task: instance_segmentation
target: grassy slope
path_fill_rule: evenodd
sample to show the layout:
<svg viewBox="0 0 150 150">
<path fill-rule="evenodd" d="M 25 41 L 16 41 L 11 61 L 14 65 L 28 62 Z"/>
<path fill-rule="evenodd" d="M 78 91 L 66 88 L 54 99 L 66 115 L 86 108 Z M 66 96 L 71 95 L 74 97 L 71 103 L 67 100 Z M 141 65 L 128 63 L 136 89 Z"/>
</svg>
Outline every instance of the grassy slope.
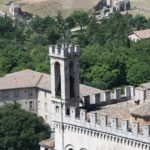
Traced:
<svg viewBox="0 0 150 150">
<path fill-rule="evenodd" d="M 138 7 L 150 9 L 150 0 L 131 0 L 132 5 Z"/>
<path fill-rule="evenodd" d="M 146 11 L 140 11 L 142 10 L 136 11 L 129 11 L 134 15 L 139 14 L 143 15 L 147 17 L 150 17 L 150 0 L 131 0 L 131 4 L 132 8 L 135 8 L 146 9 Z"/>
<path fill-rule="evenodd" d="M 0 10 L 6 12 L 8 9 L 6 5 L 5 7 L 5 0 L 0 0 Z"/>
<path fill-rule="evenodd" d="M 22 8 L 25 12 L 26 11 L 33 13 L 35 15 L 46 16 L 48 15 L 53 16 L 57 15 L 58 11 L 62 12 L 63 16 L 67 16 L 72 12 L 75 10 L 81 9 L 84 10 L 88 10 L 90 9 L 100 1 L 98 0 L 17 0 L 15 1 L 21 2 L 23 6 Z M 133 9 L 135 7 L 140 8 L 150 10 L 150 0 L 131 0 L 131 5 Z M 131 13 L 135 15 L 136 14 L 141 14 L 147 16 L 145 17 L 150 17 L 150 13 L 149 12 L 137 11 L 130 11 Z M 0 0 L 0 10 L 5 11 L 8 9 L 4 4 L 4 1 L 6 0 Z"/>
<path fill-rule="evenodd" d="M 30 13 L 37 14 L 43 16 L 49 15 L 53 16 L 57 14 L 59 10 L 61 13 L 62 11 L 63 16 L 67 16 L 68 15 L 75 10 L 81 9 L 83 10 L 87 10 L 91 9 L 94 5 L 96 5 L 99 0 L 49 0 L 47 1 L 35 3 L 26 3 L 23 7 L 24 10 L 27 11 L 32 12 Z"/>
</svg>

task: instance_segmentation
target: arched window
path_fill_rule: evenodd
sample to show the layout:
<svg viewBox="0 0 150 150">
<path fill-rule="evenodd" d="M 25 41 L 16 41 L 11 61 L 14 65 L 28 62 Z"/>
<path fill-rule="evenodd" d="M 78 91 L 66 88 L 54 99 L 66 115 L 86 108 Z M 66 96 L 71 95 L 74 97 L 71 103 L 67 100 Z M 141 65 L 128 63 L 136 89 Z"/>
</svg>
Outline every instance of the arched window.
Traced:
<svg viewBox="0 0 150 150">
<path fill-rule="evenodd" d="M 75 91 L 74 82 L 75 82 L 74 75 L 74 65 L 72 61 L 71 61 L 69 65 L 70 81 L 70 96 L 72 99 L 75 95 Z"/>
<path fill-rule="evenodd" d="M 60 65 L 57 61 L 55 64 L 55 90 L 56 96 L 62 97 L 61 96 L 61 78 L 60 69 Z"/>
<path fill-rule="evenodd" d="M 68 144 L 65 148 L 65 150 L 74 150 L 74 146 L 73 146 L 69 144 L 69 146 Z"/>
<path fill-rule="evenodd" d="M 58 113 L 59 113 L 59 106 L 56 106 L 55 108 L 55 112 Z"/>
</svg>

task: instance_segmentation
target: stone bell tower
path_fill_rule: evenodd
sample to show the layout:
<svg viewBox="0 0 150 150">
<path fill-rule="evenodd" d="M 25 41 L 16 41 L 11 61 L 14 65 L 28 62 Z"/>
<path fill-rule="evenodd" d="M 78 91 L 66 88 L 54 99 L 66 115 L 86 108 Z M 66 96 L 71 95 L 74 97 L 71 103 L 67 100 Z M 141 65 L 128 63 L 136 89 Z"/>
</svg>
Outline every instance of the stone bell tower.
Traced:
<svg viewBox="0 0 150 150">
<path fill-rule="evenodd" d="M 67 113 L 67 109 L 70 107 L 76 107 L 78 106 L 79 96 L 79 49 L 77 45 L 71 44 L 64 44 L 60 45 L 54 45 L 49 47 L 49 51 L 51 70 L 51 84 L 52 100 L 58 108 L 60 104 L 60 103 L 64 105 L 65 112 Z"/>
<path fill-rule="evenodd" d="M 79 49 L 77 45 L 71 44 L 64 44 L 60 45 L 54 45 L 49 47 L 49 51 L 51 70 L 51 91 L 52 99 L 51 97 L 52 107 L 52 118 L 53 122 L 52 127 L 55 128 L 55 139 L 56 137 L 58 143 L 56 147 L 56 149 L 60 150 L 64 150 L 64 123 L 65 115 L 69 115 L 70 111 L 69 107 L 78 107 L 79 105 Z M 59 131 L 57 125 L 57 124 L 59 121 Z"/>
</svg>

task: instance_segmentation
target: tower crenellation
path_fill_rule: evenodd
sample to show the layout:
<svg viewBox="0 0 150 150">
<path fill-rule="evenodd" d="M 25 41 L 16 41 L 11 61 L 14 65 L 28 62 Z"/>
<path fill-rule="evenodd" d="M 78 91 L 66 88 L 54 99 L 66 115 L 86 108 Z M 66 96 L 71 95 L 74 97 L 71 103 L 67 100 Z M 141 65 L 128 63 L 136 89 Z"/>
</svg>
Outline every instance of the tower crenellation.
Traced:
<svg viewBox="0 0 150 150">
<path fill-rule="evenodd" d="M 79 54 L 79 46 L 78 45 L 70 44 L 61 44 L 57 45 L 53 45 L 49 47 L 49 55 L 52 57 L 67 58 L 65 57 L 78 56 Z"/>
<path fill-rule="evenodd" d="M 51 65 L 51 84 L 53 85 L 52 88 L 52 96 L 55 98 L 60 98 L 66 101 L 71 99 L 78 98 L 79 98 L 79 48 L 77 45 L 71 44 L 64 44 L 60 45 L 53 45 L 49 47 L 49 53 Z"/>
</svg>

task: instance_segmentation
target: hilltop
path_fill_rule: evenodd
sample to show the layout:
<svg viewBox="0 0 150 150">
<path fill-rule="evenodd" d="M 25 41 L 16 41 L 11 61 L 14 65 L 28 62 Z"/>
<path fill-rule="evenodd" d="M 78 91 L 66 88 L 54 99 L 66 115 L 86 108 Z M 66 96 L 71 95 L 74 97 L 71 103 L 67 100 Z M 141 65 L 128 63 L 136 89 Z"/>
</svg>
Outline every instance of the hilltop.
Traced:
<svg viewBox="0 0 150 150">
<path fill-rule="evenodd" d="M 75 10 L 83 10 L 87 11 L 89 10 L 99 2 L 101 0 L 14 0 L 16 1 L 22 5 L 22 9 L 25 11 L 32 13 L 35 15 L 45 16 L 49 15 L 52 16 L 56 16 L 60 10 L 63 16 L 67 16 L 72 12 Z M 138 10 L 133 10 L 129 11 L 130 13 L 134 15 L 139 14 L 143 15 L 147 17 L 150 17 L 150 7 L 149 9 L 150 4 L 150 0 L 131 0 L 131 7 L 136 9 Z M 5 0 L 0 0 L 0 10 L 5 11 L 8 9 L 4 4 L 5 2 Z"/>
<path fill-rule="evenodd" d="M 54 16 L 60 11 L 61 12 L 63 16 L 67 16 L 72 12 L 75 10 L 79 10 L 81 9 L 87 11 L 97 4 L 100 0 L 16 0 L 20 3 L 23 4 L 23 10 L 30 12 L 34 14 L 37 14 L 43 16 L 49 15 Z M 129 11 L 133 14 L 141 14 L 147 16 L 145 17 L 150 17 L 150 10 L 149 5 L 150 7 L 150 1 L 148 0 L 131 0 L 131 7 L 134 8 L 138 8 L 141 10 L 137 11 Z"/>
<path fill-rule="evenodd" d="M 23 4 L 23 10 L 26 11 L 43 16 L 49 15 L 52 16 L 56 16 L 59 11 L 61 12 L 63 16 L 67 16 L 72 12 L 75 10 L 83 10 L 87 11 L 97 4 L 99 0 L 18 0 L 19 3 Z"/>
<path fill-rule="evenodd" d="M 150 4 L 150 0 L 131 0 L 131 4 L 132 8 L 138 9 L 135 11 L 130 11 L 133 15 L 140 14 L 145 16 L 146 17 L 150 17 L 150 6 L 149 8 Z"/>
</svg>

